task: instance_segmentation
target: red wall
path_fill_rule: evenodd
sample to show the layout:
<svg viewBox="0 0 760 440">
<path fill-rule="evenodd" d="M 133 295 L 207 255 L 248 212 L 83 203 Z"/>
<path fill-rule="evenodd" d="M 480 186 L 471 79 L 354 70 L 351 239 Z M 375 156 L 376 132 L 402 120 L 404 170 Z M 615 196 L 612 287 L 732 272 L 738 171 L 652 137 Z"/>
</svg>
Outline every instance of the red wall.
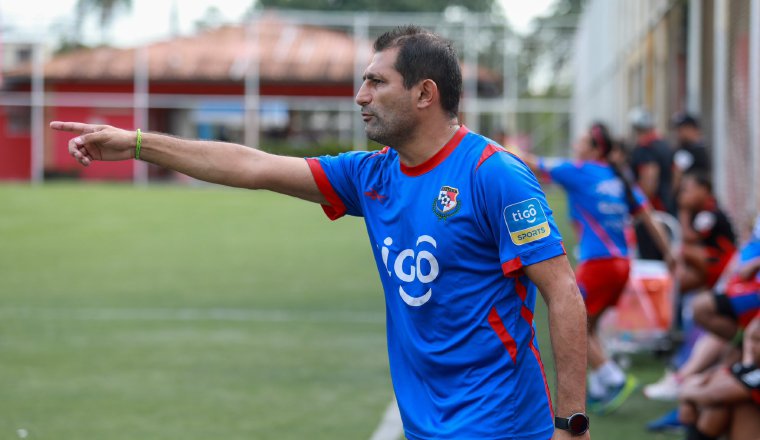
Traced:
<svg viewBox="0 0 760 440">
<path fill-rule="evenodd" d="M 133 175 L 133 165 L 132 161 L 118 162 L 95 162 L 86 168 L 82 167 L 69 156 L 67 148 L 68 142 L 75 134 L 49 131 L 45 138 L 45 170 L 49 172 L 64 173 L 74 172 L 82 178 L 90 180 L 131 180 Z M 0 107 L 0 180 L 28 180 L 31 175 L 31 133 L 8 133 L 7 109 Z M 48 107 L 45 114 L 46 123 L 53 120 L 72 121 L 112 125 L 127 129 L 134 129 L 132 108 L 117 109 L 86 107 Z M 243 83 L 221 83 L 157 82 L 150 84 L 150 93 L 159 94 L 173 94 L 244 95 Z M 295 84 L 261 84 L 261 95 L 320 96 L 354 96 L 353 84 L 335 85 Z M 52 83 L 48 85 L 49 90 L 56 92 L 118 93 L 132 93 L 134 85 L 130 82 L 87 82 Z"/>
<path fill-rule="evenodd" d="M 244 85 L 240 83 L 200 82 L 150 82 L 149 93 L 154 94 L 203 95 L 232 95 L 243 96 L 245 92 Z M 353 84 L 312 84 L 262 83 L 259 91 L 263 95 L 349 97 L 354 96 Z M 133 84 L 128 82 L 120 83 L 98 82 L 100 83 L 84 82 L 80 83 L 61 83 L 54 86 L 55 91 L 66 92 L 115 93 L 133 93 Z"/>
<path fill-rule="evenodd" d="M 260 87 L 260 93 L 264 96 L 307 96 L 330 97 L 353 97 L 355 93 L 352 84 L 311 84 L 263 83 Z M 150 93 L 165 94 L 188 94 L 231 95 L 243 96 L 245 92 L 244 85 L 240 83 L 224 83 L 159 82 L 150 84 Z"/>
<path fill-rule="evenodd" d="M 29 180 L 31 176 L 31 136 L 29 132 L 23 133 L 15 133 L 9 132 L 8 119 L 8 107 L 0 107 L 0 180 Z"/>
</svg>

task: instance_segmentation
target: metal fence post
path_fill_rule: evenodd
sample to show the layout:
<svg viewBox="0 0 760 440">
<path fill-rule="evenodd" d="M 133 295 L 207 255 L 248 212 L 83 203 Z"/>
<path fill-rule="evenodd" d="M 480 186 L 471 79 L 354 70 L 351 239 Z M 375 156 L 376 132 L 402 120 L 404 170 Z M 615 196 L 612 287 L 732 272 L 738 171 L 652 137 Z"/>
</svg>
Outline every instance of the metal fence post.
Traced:
<svg viewBox="0 0 760 440">
<path fill-rule="evenodd" d="M 44 54 L 43 50 L 44 46 L 43 42 L 38 42 L 33 47 L 32 87 L 31 102 L 31 133 L 32 137 L 31 160 L 31 180 L 33 184 L 41 184 L 44 180 L 44 138 L 45 134 L 44 119 L 45 100 L 44 81 Z"/>
<path fill-rule="evenodd" d="M 149 49 L 147 45 L 143 45 L 135 49 L 134 80 L 134 85 L 133 96 L 134 102 L 133 115 L 135 128 L 139 128 L 144 131 L 148 131 L 149 117 L 148 119 L 149 105 Z M 133 162 L 133 184 L 140 186 L 144 186 L 148 184 L 148 167 L 146 163 L 138 160 Z"/>
<path fill-rule="evenodd" d="M 244 141 L 246 146 L 253 148 L 259 148 L 260 112 L 260 60 L 261 56 L 260 43 L 260 26 L 262 22 L 258 14 L 253 16 L 246 26 L 246 57 L 247 61 L 245 64 L 245 104 Z"/>
<path fill-rule="evenodd" d="M 358 14 L 354 17 L 353 24 L 354 54 L 354 93 L 357 93 L 363 82 L 363 76 L 367 63 L 366 43 L 369 37 L 369 18 L 367 14 Z M 352 148 L 356 150 L 365 150 L 367 147 L 367 139 L 365 134 L 363 122 L 356 113 L 352 113 L 352 126 L 353 144 Z"/>
<path fill-rule="evenodd" d="M 686 77 L 687 87 L 686 106 L 688 111 L 694 113 L 701 115 L 701 75 L 702 53 L 702 4 L 703 0 L 689 0 L 688 7 L 688 24 L 687 47 L 687 72 Z"/>
<path fill-rule="evenodd" d="M 727 126 L 728 122 L 727 113 L 727 94 L 726 90 L 727 84 L 728 50 L 727 46 L 728 34 L 728 0 L 714 0 L 714 64 L 713 87 L 713 106 L 714 110 L 713 121 L 713 160 L 715 173 L 714 180 L 717 199 L 725 199 L 727 191 L 726 155 L 730 150 Z"/>
<path fill-rule="evenodd" d="M 750 29 L 749 56 L 749 97 L 748 120 L 751 166 L 751 187 L 750 192 L 751 200 L 755 213 L 760 207 L 760 192 L 757 187 L 760 183 L 760 0 L 751 0 L 749 25 Z"/>
</svg>

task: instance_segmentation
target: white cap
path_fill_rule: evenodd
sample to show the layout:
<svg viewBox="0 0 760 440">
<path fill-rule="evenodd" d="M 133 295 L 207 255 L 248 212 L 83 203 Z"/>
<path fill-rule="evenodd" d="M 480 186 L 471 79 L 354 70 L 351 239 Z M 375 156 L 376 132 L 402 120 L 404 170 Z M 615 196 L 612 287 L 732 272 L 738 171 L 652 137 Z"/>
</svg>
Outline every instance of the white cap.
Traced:
<svg viewBox="0 0 760 440">
<path fill-rule="evenodd" d="M 642 107 L 635 107 L 629 111 L 628 115 L 628 119 L 631 126 L 636 129 L 640 130 L 644 130 L 654 128 L 654 120 L 653 116 L 649 111 Z"/>
</svg>

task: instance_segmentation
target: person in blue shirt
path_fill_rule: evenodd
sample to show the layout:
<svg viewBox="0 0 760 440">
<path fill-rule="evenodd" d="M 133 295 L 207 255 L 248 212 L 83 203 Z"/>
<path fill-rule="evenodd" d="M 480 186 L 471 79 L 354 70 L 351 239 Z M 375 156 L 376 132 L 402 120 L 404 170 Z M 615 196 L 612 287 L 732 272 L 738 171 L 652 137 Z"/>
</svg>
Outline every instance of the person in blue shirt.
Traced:
<svg viewBox="0 0 760 440">
<path fill-rule="evenodd" d="M 760 310 L 760 215 L 755 220 L 750 236 L 737 253 L 731 263 L 722 276 L 726 282 L 718 282 L 714 289 L 700 292 L 694 302 L 694 319 L 705 329 L 726 340 L 730 340 L 735 337 L 740 330 L 744 329 Z"/>
<path fill-rule="evenodd" d="M 179 139 L 163 135 L 71 122 L 53 122 L 50 127 L 79 134 L 69 142 L 69 153 L 85 167 L 98 160 L 142 159 L 208 181 L 238 187 L 270 190 L 318 203 L 332 220 L 347 214 L 364 217 L 386 300 L 387 337 L 391 374 L 407 439 L 505 439 L 534 440 L 589 438 L 585 404 L 586 339 L 584 306 L 549 206 L 534 175 L 520 159 L 462 125 L 457 118 L 462 79 L 458 58 L 450 42 L 416 26 L 403 26 L 380 36 L 374 43 L 375 52 L 356 97 L 368 137 L 388 147 L 372 152 L 351 152 L 335 156 L 304 159 L 278 156 L 235 144 Z M 533 315 L 538 290 L 547 304 L 558 383 L 556 401 L 551 399 L 538 346 Z"/>
<path fill-rule="evenodd" d="M 588 376 L 588 400 L 598 412 L 608 413 L 618 408 L 636 387 L 636 379 L 626 375 L 604 352 L 596 330 L 598 321 L 603 312 L 616 304 L 628 281 L 630 269 L 629 239 L 632 235 L 632 216 L 638 217 L 654 238 L 656 243 L 672 268 L 675 264 L 665 236 L 655 225 L 650 215 L 651 210 L 644 195 L 624 178 L 620 170 L 608 159 L 615 149 L 613 141 L 605 124 L 595 123 L 573 146 L 573 159 L 547 159 L 524 153 L 519 153 L 531 168 L 562 187 L 567 193 L 570 217 L 576 229 L 579 250 L 576 277 L 586 304 L 588 319 L 589 362 L 591 369 Z"/>
</svg>

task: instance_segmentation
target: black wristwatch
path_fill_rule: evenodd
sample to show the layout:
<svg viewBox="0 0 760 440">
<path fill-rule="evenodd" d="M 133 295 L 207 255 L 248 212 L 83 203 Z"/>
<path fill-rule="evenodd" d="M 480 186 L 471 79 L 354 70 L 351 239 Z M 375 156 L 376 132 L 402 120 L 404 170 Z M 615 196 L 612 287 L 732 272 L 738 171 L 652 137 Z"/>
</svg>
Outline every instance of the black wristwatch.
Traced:
<svg viewBox="0 0 760 440">
<path fill-rule="evenodd" d="M 576 413 L 567 418 L 559 417 L 555 417 L 555 428 L 570 432 L 571 435 L 578 436 L 585 434 L 589 428 L 589 419 L 584 413 Z"/>
</svg>

